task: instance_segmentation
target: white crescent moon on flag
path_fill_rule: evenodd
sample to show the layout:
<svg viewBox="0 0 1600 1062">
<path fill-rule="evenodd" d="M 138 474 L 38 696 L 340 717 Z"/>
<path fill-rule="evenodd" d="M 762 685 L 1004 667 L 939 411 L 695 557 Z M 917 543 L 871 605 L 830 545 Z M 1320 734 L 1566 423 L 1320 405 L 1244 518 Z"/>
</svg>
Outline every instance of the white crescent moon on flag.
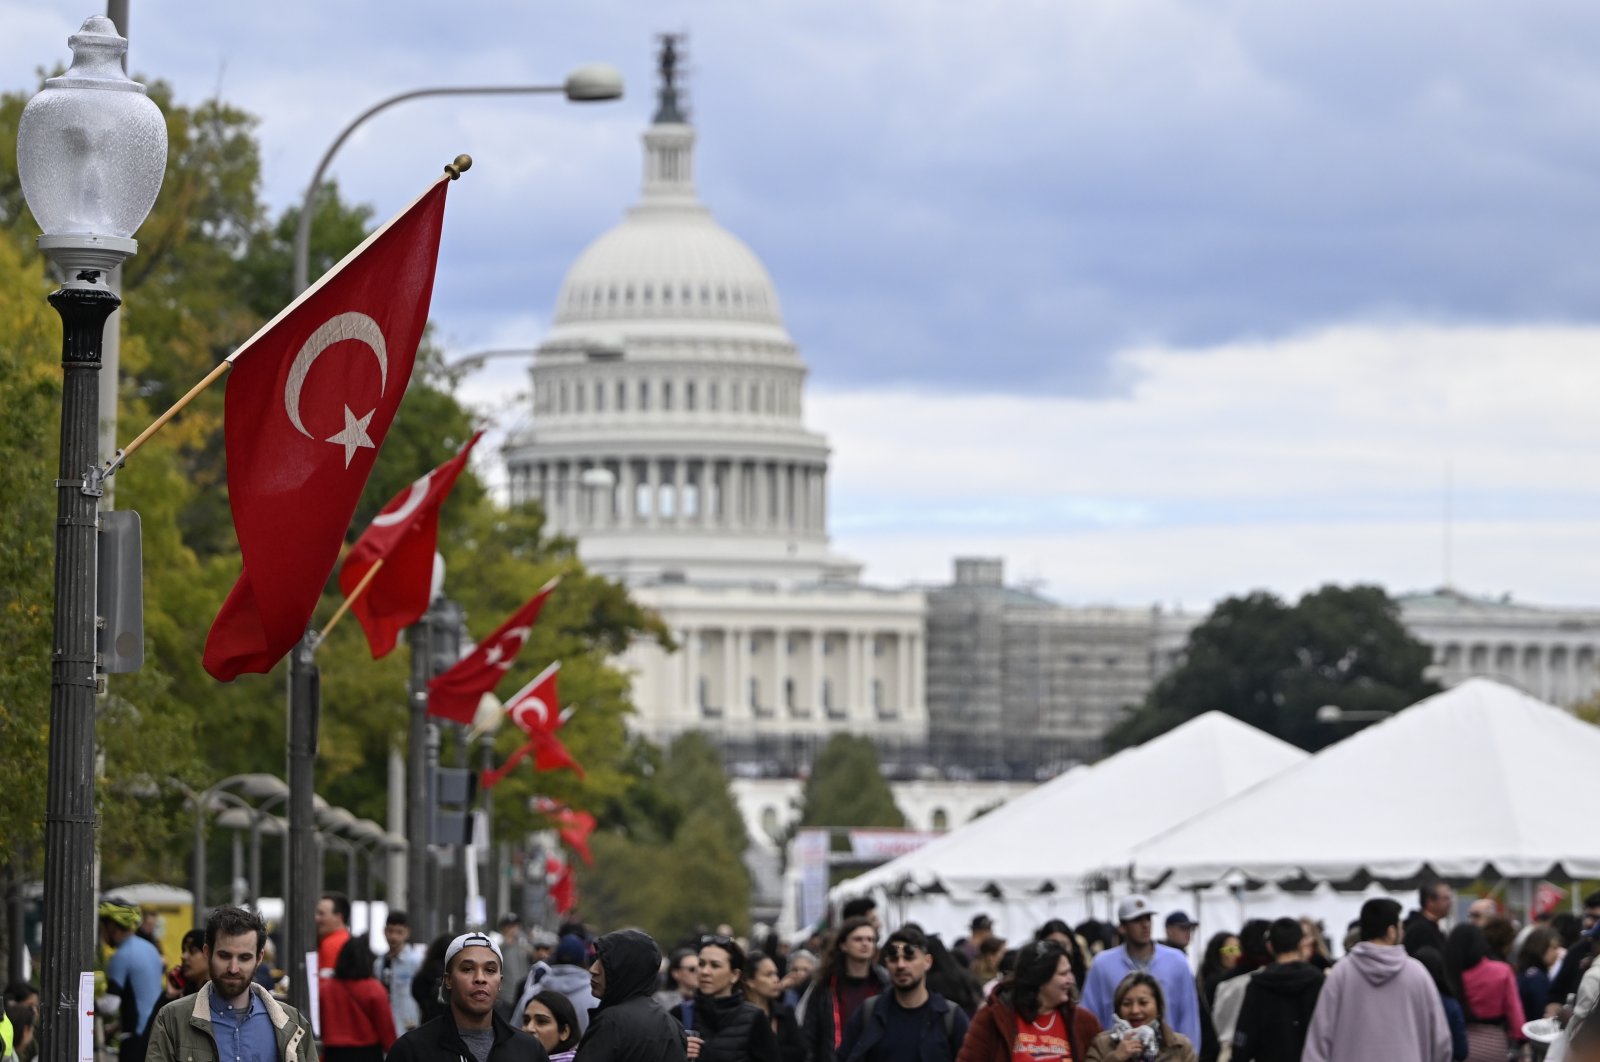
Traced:
<svg viewBox="0 0 1600 1062">
<path fill-rule="evenodd" d="M 371 520 L 371 527 L 386 527 L 402 523 L 412 515 L 427 497 L 431 480 L 434 470 L 431 470 L 412 484 L 409 492 L 400 506 L 394 512 L 380 513 Z"/>
<path fill-rule="evenodd" d="M 536 712 L 539 719 L 538 729 L 542 730 L 548 728 L 549 718 L 549 708 L 538 696 L 529 696 L 516 706 L 512 713 L 512 719 L 514 723 L 526 731 L 531 733 L 535 728 L 524 721 L 524 716 L 531 711 Z"/>
<path fill-rule="evenodd" d="M 300 413 L 300 401 L 302 388 L 313 364 L 325 349 L 338 342 L 349 339 L 359 340 L 369 346 L 376 358 L 380 369 L 380 396 L 386 387 L 387 371 L 386 345 L 381 329 L 370 316 L 354 311 L 338 314 L 325 322 L 309 336 L 297 354 L 288 374 L 284 394 L 285 406 L 290 421 L 296 429 L 308 438 L 314 438 L 304 425 Z"/>
</svg>

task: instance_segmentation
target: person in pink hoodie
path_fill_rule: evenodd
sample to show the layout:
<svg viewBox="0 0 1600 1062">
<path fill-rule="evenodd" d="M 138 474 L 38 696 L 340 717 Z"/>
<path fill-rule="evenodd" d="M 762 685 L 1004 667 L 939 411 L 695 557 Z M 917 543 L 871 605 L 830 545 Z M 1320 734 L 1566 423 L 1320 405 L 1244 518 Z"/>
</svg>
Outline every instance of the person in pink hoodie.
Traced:
<svg viewBox="0 0 1600 1062">
<path fill-rule="evenodd" d="M 1328 973 L 1311 1020 L 1301 1062 L 1451 1062 L 1453 1043 L 1439 994 L 1427 970 L 1401 947 L 1401 905 L 1389 899 L 1370 899 L 1362 907 L 1360 917 L 1361 942 Z"/>
</svg>

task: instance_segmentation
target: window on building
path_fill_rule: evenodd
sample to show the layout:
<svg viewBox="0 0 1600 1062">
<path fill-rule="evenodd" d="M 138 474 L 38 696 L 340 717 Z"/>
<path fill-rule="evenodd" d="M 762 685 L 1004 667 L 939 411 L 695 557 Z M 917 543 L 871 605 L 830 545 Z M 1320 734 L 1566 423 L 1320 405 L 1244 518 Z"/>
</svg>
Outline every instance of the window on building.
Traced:
<svg viewBox="0 0 1600 1062">
<path fill-rule="evenodd" d="M 768 837 L 776 840 L 781 838 L 781 825 L 777 810 L 770 805 L 762 809 L 761 818 L 761 823 L 763 831 Z"/>
<path fill-rule="evenodd" d="M 650 382 L 647 380 L 641 380 L 639 384 L 639 409 L 647 412 L 650 408 Z"/>
<path fill-rule="evenodd" d="M 874 709 L 880 711 L 884 708 L 884 685 L 882 679 L 874 678 L 871 682 L 871 692 L 872 704 Z"/>
<path fill-rule="evenodd" d="M 697 679 L 696 687 L 697 693 L 697 706 L 703 709 L 709 702 L 709 691 L 710 693 L 709 680 L 703 676 Z"/>
<path fill-rule="evenodd" d="M 834 710 L 832 687 L 831 679 L 825 677 L 821 680 L 820 687 L 822 706 L 830 712 Z"/>
<path fill-rule="evenodd" d="M 559 385 L 559 412 L 563 414 L 568 412 L 569 403 L 568 384 L 563 380 Z"/>
<path fill-rule="evenodd" d="M 785 707 L 792 710 L 795 706 L 795 702 L 796 684 L 794 678 L 786 678 L 784 684 L 784 701 Z"/>
<path fill-rule="evenodd" d="M 618 412 L 625 412 L 627 408 L 627 383 L 624 381 L 618 381 L 616 385 L 616 408 Z"/>
<path fill-rule="evenodd" d="M 662 407 L 663 411 L 671 411 L 673 408 L 673 385 L 671 381 L 665 381 L 662 385 Z"/>
<path fill-rule="evenodd" d="M 708 410 L 715 412 L 719 409 L 719 388 L 717 382 L 710 382 L 708 390 Z"/>
<path fill-rule="evenodd" d="M 949 819 L 948 814 L 944 808 L 935 808 L 931 817 L 931 825 L 934 830 L 947 830 L 949 827 Z"/>
<path fill-rule="evenodd" d="M 759 709 L 760 705 L 759 696 L 760 691 L 759 686 L 759 680 L 752 676 L 747 680 L 748 692 L 748 700 L 749 706 L 753 709 Z"/>
<path fill-rule="evenodd" d="M 597 381 L 595 385 L 594 402 L 594 407 L 596 412 L 605 412 L 605 387 L 603 383 Z"/>
<path fill-rule="evenodd" d="M 686 412 L 694 412 L 696 408 L 696 387 L 693 381 L 685 382 L 684 389 L 684 407 Z"/>
</svg>

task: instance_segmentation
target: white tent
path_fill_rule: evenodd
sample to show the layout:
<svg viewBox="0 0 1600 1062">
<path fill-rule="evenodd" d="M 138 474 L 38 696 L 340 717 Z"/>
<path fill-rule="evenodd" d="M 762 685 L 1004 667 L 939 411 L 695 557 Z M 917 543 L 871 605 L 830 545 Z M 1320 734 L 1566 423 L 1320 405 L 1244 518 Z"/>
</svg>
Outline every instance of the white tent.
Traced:
<svg viewBox="0 0 1600 1062">
<path fill-rule="evenodd" d="M 993 915 L 1002 934 L 1021 932 L 1054 915 L 1075 920 L 1089 916 L 1098 902 L 1101 917 L 1111 901 L 1100 872 L 1106 868 L 1128 868 L 1136 844 L 1307 758 L 1305 752 L 1219 712 L 1210 712 L 1138 747 L 1121 752 L 1093 766 L 1071 771 L 917 850 L 835 887 L 829 897 L 835 901 L 873 893 L 890 906 L 896 921 L 917 920 L 930 930 L 947 932 L 964 927 L 964 916 L 982 910 Z"/>
<path fill-rule="evenodd" d="M 1490 876 L 1529 879 L 1552 876 L 1600 877 L 1600 836 L 1584 825 L 1600 755 L 1600 729 L 1520 692 L 1489 680 L 1475 679 L 1427 699 L 1139 845 L 1133 853 L 1136 879 L 1169 887 L 1193 887 L 1233 877 L 1273 883 L 1378 881 L 1399 884 L 1429 873 L 1457 879 Z"/>
</svg>

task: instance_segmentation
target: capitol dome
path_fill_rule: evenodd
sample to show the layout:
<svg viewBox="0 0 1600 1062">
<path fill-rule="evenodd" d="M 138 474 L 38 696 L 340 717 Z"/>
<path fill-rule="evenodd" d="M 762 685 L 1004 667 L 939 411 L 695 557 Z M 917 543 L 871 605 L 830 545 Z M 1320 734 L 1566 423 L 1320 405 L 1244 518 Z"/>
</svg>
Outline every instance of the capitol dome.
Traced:
<svg viewBox="0 0 1600 1062">
<path fill-rule="evenodd" d="M 626 219 L 593 242 L 570 269 L 558 297 L 554 322 L 557 326 L 591 322 L 671 318 L 757 322 L 782 327 L 778 297 L 766 269 L 746 244 L 715 222 L 703 205 L 653 201 L 648 184 L 644 200 L 630 211 Z"/>
<path fill-rule="evenodd" d="M 512 499 L 538 499 L 554 532 L 577 536 L 581 555 L 593 571 L 635 582 L 654 579 L 771 580 L 807 582 L 853 576 L 859 567 L 829 552 L 826 519 L 828 442 L 804 425 L 805 364 L 786 330 L 773 280 L 752 249 L 718 223 L 696 194 L 693 171 L 695 132 L 679 106 L 669 64 L 655 117 L 644 133 L 644 170 L 641 196 L 619 223 L 593 241 L 572 264 L 556 300 L 552 323 L 533 360 L 533 424 L 505 445 Z"/>
</svg>

